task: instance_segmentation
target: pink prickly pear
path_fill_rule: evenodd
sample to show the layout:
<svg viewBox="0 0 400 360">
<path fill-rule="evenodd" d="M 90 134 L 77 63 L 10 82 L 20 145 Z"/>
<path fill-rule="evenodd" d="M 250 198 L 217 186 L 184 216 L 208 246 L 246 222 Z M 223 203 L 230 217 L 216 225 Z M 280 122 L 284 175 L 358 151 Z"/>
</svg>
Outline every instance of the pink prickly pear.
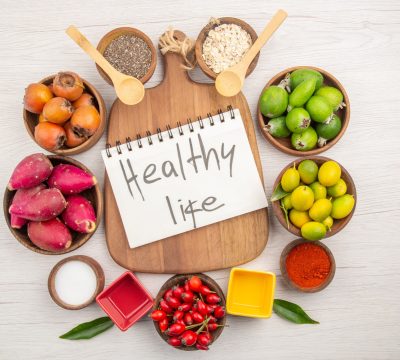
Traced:
<svg viewBox="0 0 400 360">
<path fill-rule="evenodd" d="M 96 227 L 96 215 L 93 207 L 89 200 L 84 197 L 80 195 L 72 195 L 67 198 L 67 206 L 62 214 L 62 218 L 67 226 L 76 231 L 82 233 L 90 233 L 94 231 Z"/>
<path fill-rule="evenodd" d="M 64 194 L 76 194 L 90 188 L 97 183 L 96 178 L 78 167 L 68 164 L 62 164 L 55 166 L 48 180 L 49 187 L 58 189 Z"/>
<path fill-rule="evenodd" d="M 36 222 L 32 221 L 28 223 L 28 235 L 30 239 L 35 245 L 44 250 L 55 252 L 59 252 L 70 247 L 72 242 L 72 237 L 70 232 L 66 226 L 57 218 L 52 219 L 47 221 L 42 221 Z"/>
<path fill-rule="evenodd" d="M 47 179 L 50 175 L 52 171 L 53 167 L 50 161 L 47 156 L 41 153 L 37 153 L 26 157 L 17 165 L 12 174 L 7 186 L 9 190 L 14 190 L 24 188 L 29 188 L 38 185 Z"/>
<path fill-rule="evenodd" d="M 46 188 L 45 184 L 41 184 L 34 187 L 27 189 L 18 189 L 15 194 L 12 201 L 12 204 L 17 204 L 22 202 L 26 203 L 29 202 L 33 195 Z M 13 214 L 11 214 L 10 219 L 10 223 L 12 228 L 19 229 L 23 227 L 27 222 L 27 220 L 23 218 Z"/>
<path fill-rule="evenodd" d="M 57 189 L 43 189 L 36 193 L 30 197 L 26 196 L 24 197 L 20 196 L 16 200 L 15 197 L 9 209 L 9 213 L 28 220 L 39 221 L 45 221 L 54 218 L 64 210 L 66 206 L 66 202 L 61 192 Z"/>
</svg>

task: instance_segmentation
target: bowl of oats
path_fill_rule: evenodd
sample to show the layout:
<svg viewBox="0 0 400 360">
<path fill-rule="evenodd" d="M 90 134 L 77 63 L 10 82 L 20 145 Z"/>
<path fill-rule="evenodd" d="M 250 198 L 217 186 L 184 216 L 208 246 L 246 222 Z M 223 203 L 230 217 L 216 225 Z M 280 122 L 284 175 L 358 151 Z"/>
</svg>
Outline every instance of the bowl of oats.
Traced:
<svg viewBox="0 0 400 360">
<path fill-rule="evenodd" d="M 209 23 L 202 29 L 196 41 L 195 52 L 197 61 L 200 67 L 205 74 L 215 80 L 219 73 L 232 66 L 240 62 L 257 38 L 257 34 L 251 26 L 242 20 L 230 17 L 223 17 L 216 19 L 211 19 Z M 256 66 L 259 58 L 259 52 L 250 65 L 247 71 L 246 76 L 250 75 Z"/>
</svg>

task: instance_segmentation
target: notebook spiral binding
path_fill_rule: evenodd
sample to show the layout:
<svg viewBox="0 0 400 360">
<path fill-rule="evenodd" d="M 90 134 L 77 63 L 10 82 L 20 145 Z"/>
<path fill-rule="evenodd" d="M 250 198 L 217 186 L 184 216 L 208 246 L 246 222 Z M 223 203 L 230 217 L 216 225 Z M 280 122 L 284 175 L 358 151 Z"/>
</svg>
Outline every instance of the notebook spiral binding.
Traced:
<svg viewBox="0 0 400 360">
<path fill-rule="evenodd" d="M 145 136 L 149 145 L 154 145 L 153 136 L 156 136 L 159 142 L 163 142 L 164 140 L 161 128 L 157 128 L 155 134 L 153 134 L 147 130 Z M 120 140 L 115 141 L 115 146 L 117 150 L 118 155 L 122 154 L 122 146 L 125 145 L 128 151 L 132 151 L 132 144 L 131 146 L 132 139 L 128 136 L 125 140 L 125 144 L 122 144 Z M 166 128 L 169 140 L 174 138 L 171 126 L 167 123 Z M 217 112 L 220 121 L 222 124 L 225 120 L 224 112 L 220 108 Z M 184 132 L 182 127 L 182 123 L 178 120 L 177 125 L 178 132 L 180 136 L 184 136 Z M 209 121 L 210 126 L 215 126 L 215 121 L 211 113 L 207 113 L 207 117 Z M 139 148 L 143 148 L 142 138 L 140 134 L 136 134 L 136 139 Z M 108 158 L 112 157 L 110 150 L 113 146 L 109 143 L 106 143 L 106 153 Z M 230 119 L 235 119 L 235 115 L 233 109 L 230 104 L 227 108 L 230 114 Z M 192 122 L 190 118 L 187 119 L 187 124 L 190 132 L 194 132 L 194 128 Z M 204 122 L 201 116 L 198 116 L 197 119 L 200 125 L 200 130 L 205 128 Z"/>
</svg>

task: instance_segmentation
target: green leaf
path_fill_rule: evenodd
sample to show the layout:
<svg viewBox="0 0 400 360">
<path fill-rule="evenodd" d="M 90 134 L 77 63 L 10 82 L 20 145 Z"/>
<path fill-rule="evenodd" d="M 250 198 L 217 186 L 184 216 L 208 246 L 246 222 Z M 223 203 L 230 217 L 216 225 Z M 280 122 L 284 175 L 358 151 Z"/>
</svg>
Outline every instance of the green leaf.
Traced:
<svg viewBox="0 0 400 360">
<path fill-rule="evenodd" d="M 276 201 L 281 199 L 290 193 L 285 192 L 282 187 L 280 183 L 279 184 L 274 191 L 271 197 L 271 201 Z"/>
<path fill-rule="evenodd" d="M 77 340 L 84 339 L 90 339 L 114 326 L 114 322 L 108 317 L 102 317 L 92 321 L 81 324 L 75 327 L 66 333 L 60 336 L 61 339 Z"/>
<path fill-rule="evenodd" d="M 281 206 L 280 206 L 283 212 L 284 212 L 286 224 L 287 224 L 287 227 L 289 230 L 290 226 L 288 214 L 288 212 L 284 205 L 282 201 L 281 202 Z"/>
<path fill-rule="evenodd" d="M 319 324 L 319 322 L 311 319 L 299 305 L 284 300 L 278 299 L 274 300 L 273 308 L 274 312 L 281 317 L 297 324 Z"/>
</svg>

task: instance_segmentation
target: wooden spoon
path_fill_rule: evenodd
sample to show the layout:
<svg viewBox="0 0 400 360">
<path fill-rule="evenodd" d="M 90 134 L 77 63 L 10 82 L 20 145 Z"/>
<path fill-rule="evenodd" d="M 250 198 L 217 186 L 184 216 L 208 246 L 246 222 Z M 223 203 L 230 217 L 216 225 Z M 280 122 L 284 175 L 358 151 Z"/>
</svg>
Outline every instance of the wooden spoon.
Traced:
<svg viewBox="0 0 400 360">
<path fill-rule="evenodd" d="M 254 58 L 266 42 L 280 26 L 287 17 L 287 13 L 282 10 L 278 10 L 277 12 L 265 28 L 261 34 L 239 63 L 225 70 L 218 75 L 215 82 L 216 89 L 222 96 L 230 97 L 239 93 L 243 85 L 247 69 Z"/>
<path fill-rule="evenodd" d="M 66 29 L 66 33 L 102 68 L 107 74 L 113 82 L 118 98 L 124 103 L 128 105 L 134 105 L 138 103 L 143 99 L 145 91 L 142 83 L 137 79 L 131 76 L 126 75 L 116 70 L 100 53 L 75 26 L 71 25 Z"/>
</svg>

